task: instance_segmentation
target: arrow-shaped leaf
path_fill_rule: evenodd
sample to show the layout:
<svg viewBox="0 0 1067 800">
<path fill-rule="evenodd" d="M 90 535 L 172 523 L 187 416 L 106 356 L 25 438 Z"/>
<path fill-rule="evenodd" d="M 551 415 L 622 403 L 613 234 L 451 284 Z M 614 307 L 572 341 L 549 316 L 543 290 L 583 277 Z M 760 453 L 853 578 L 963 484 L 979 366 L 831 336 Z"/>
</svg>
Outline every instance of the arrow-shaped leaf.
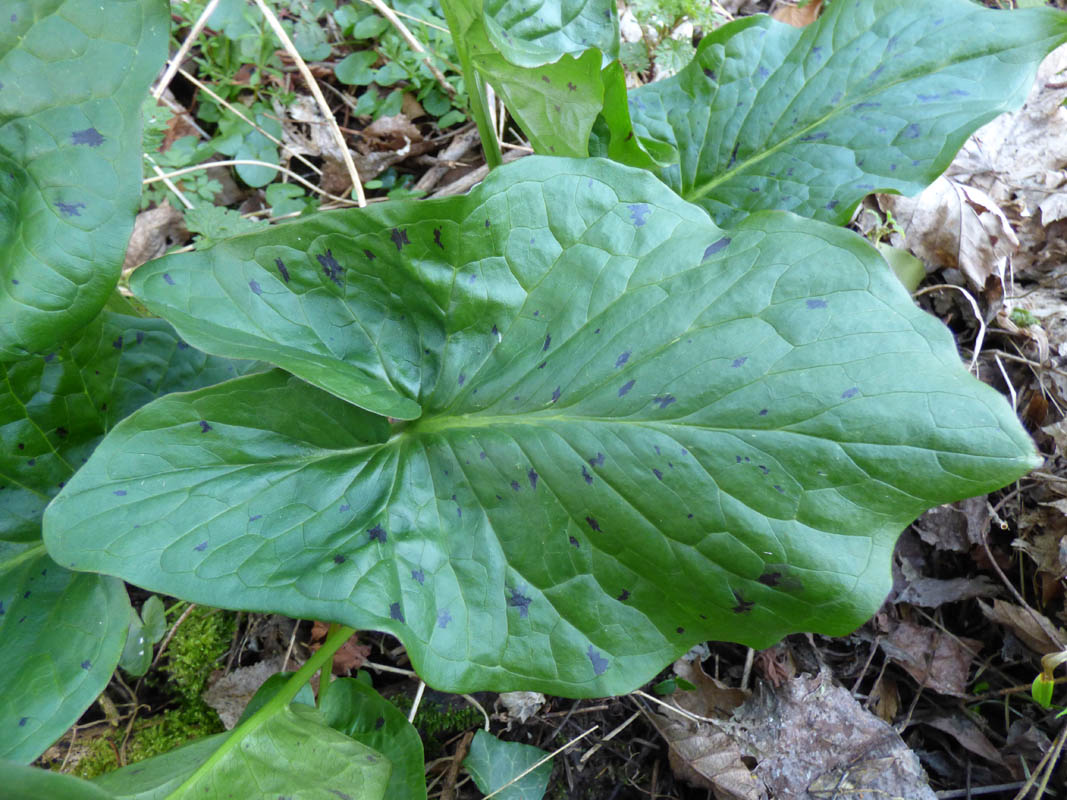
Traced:
<svg viewBox="0 0 1067 800">
<path fill-rule="evenodd" d="M 325 215 L 142 267 L 137 290 L 192 338 L 228 355 L 275 351 L 312 381 L 333 370 L 376 391 L 390 390 L 422 409 L 421 418 L 395 424 L 277 371 L 155 401 L 116 427 L 45 514 L 46 542 L 63 565 L 114 574 L 151 589 L 218 606 L 277 611 L 393 632 L 428 683 L 451 690 L 524 688 L 578 696 L 615 694 L 638 685 L 697 640 L 726 639 L 763 647 L 793 630 L 846 633 L 876 610 L 889 587 L 891 549 L 900 530 L 926 508 L 1003 485 L 1035 465 L 1033 447 L 1004 399 L 963 370 L 948 330 L 916 308 L 878 254 L 853 233 L 783 213 L 758 213 L 726 233 L 649 174 L 606 161 L 532 158 L 498 169 L 468 196 Z"/>
</svg>

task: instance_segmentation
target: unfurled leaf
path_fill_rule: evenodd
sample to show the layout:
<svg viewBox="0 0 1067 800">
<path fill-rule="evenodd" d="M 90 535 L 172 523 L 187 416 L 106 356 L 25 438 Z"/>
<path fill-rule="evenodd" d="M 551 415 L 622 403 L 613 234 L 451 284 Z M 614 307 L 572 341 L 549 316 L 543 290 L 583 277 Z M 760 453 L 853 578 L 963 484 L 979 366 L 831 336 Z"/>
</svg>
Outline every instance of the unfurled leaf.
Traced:
<svg viewBox="0 0 1067 800">
<path fill-rule="evenodd" d="M 134 289 L 191 340 L 222 355 L 266 357 L 337 396 L 276 371 L 160 399 L 118 425 L 46 513 L 46 542 L 56 560 L 209 605 L 284 613 L 394 632 L 425 681 L 441 689 L 535 690 L 575 696 L 603 696 L 633 689 L 698 640 L 735 640 L 762 649 L 793 630 L 847 633 L 876 610 L 890 587 L 889 558 L 898 532 L 926 508 L 1007 484 L 1037 463 L 1032 444 L 1003 397 L 966 374 L 947 328 L 917 309 L 875 250 L 849 231 L 778 212 L 758 214 L 726 232 L 647 173 L 604 161 L 530 157 L 498 169 L 467 196 L 320 215 L 141 267 Z"/>
<path fill-rule="evenodd" d="M 497 792 L 494 796 L 500 800 L 540 800 L 544 797 L 552 771 L 552 761 L 547 761 L 517 780 L 513 780 L 549 754 L 534 746 L 512 741 L 503 741 L 482 729 L 477 729 L 471 743 L 469 755 L 464 759 L 464 766 L 471 775 L 479 789 L 486 794 Z"/>
<path fill-rule="evenodd" d="M 384 799 L 391 763 L 380 754 L 328 726 L 318 710 L 301 704 L 284 707 L 250 730 L 236 729 L 232 732 L 202 739 L 178 749 L 102 776 L 93 783 L 108 792 L 117 800 L 159 800 L 170 797 L 196 798 L 203 797 L 348 797 L 363 800 L 380 800 Z M 222 754 L 215 753 L 231 736 L 240 740 Z M 203 772 L 177 795 L 173 792 L 203 767 Z M 202 766 L 214 755 L 208 767 Z"/>
<path fill-rule="evenodd" d="M 426 800 L 425 762 L 422 742 L 417 731 L 398 707 L 381 697 L 373 688 L 354 678 L 342 678 L 331 682 L 320 707 L 327 724 L 359 742 L 384 755 L 392 763 L 392 771 L 385 797 L 409 800 Z"/>
<path fill-rule="evenodd" d="M 115 800 L 114 796 L 88 782 L 62 773 L 28 767 L 8 761 L 0 761 L 0 783 L 4 788 L 4 797 L 8 800 L 41 800 L 45 797 L 49 800 Z"/>
<path fill-rule="evenodd" d="M 1042 57 L 1067 39 L 1067 14 L 1048 8 L 999 13 L 966 0 L 941 0 L 934 6 L 921 0 L 873 0 L 831 3 L 815 23 L 800 29 L 760 15 L 743 18 L 712 32 L 702 40 L 694 61 L 678 75 L 629 92 L 635 135 L 678 150 L 676 162 L 655 172 L 683 197 L 706 208 L 720 225 L 731 225 L 760 209 L 782 209 L 840 224 L 847 222 L 862 197 L 876 190 L 915 194 L 942 173 L 968 136 L 981 125 L 1024 101 Z M 599 137 L 593 151 L 608 154 L 607 147 Z M 620 113 L 605 104 L 605 114 Z"/>
<path fill-rule="evenodd" d="M 610 76 L 601 77 L 601 69 L 619 53 L 618 21 L 614 0 L 580 0 L 576 3 L 565 3 L 560 0 L 538 0 L 532 7 L 503 0 L 443 0 L 452 26 L 457 29 L 456 46 L 467 48 L 478 71 L 492 84 L 539 153 L 567 156 L 585 156 L 592 125 L 605 104 L 605 82 Z"/>
<path fill-rule="evenodd" d="M 104 11 L 96 0 L 20 0 L 5 3 L 0 31 L 0 360 L 48 350 L 95 318 L 117 282 L 141 192 L 141 101 L 166 56 L 169 5 L 163 0 L 114 0 Z"/>
<path fill-rule="evenodd" d="M 0 670 L 9 689 L 0 695 L 0 729 L 9 732 L 0 741 L 0 757 L 29 762 L 61 735 L 104 688 L 120 658 L 131 612 L 121 581 L 97 575 L 74 574 L 52 562 L 41 543 L 41 515 L 46 504 L 66 483 L 114 423 L 162 392 L 205 386 L 246 370 L 247 366 L 205 355 L 189 348 L 166 322 L 105 311 L 75 340 L 46 355 L 0 365 Z M 129 311 L 128 304 L 116 302 L 114 307 Z"/>
<path fill-rule="evenodd" d="M 130 675 L 137 677 L 145 675 L 152 661 L 154 644 L 162 638 L 166 630 L 165 610 L 162 602 L 158 596 L 152 594 L 144 603 L 139 613 L 131 608 L 131 619 L 124 649 L 120 657 L 119 666 Z"/>
</svg>

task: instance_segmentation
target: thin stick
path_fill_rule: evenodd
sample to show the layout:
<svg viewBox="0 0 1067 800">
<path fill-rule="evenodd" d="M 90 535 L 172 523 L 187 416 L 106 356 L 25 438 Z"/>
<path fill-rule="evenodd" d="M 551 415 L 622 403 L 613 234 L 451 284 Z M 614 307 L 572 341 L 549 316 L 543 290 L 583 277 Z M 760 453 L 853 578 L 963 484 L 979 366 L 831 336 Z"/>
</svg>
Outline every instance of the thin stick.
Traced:
<svg viewBox="0 0 1067 800">
<path fill-rule="evenodd" d="M 432 62 L 427 54 L 427 50 L 398 17 L 396 13 L 381 0 L 363 0 L 372 6 L 391 23 L 414 51 L 423 56 L 423 62 L 430 70 L 439 84 L 450 97 L 455 96 L 456 90 L 447 81 L 444 75 Z"/>
<path fill-rule="evenodd" d="M 450 31 L 446 28 L 418 17 L 412 15 L 398 10 L 393 10 L 393 13 L 399 16 L 419 23 L 426 26 L 450 35 Z M 361 0 L 364 4 L 373 6 L 372 0 Z"/>
<path fill-rule="evenodd" d="M 941 289 L 952 289 L 961 292 L 969 302 L 979 326 L 979 330 L 976 337 L 971 361 L 968 370 L 974 372 L 986 333 L 986 326 L 977 303 L 973 296 L 964 288 L 950 284 L 939 284 L 927 287 L 915 293 L 913 297 L 917 298 L 930 292 Z"/>
<path fill-rule="evenodd" d="M 347 144 L 334 116 L 316 80 L 275 15 L 263 0 L 254 1 L 294 62 L 323 113 L 341 153 L 342 158 L 350 177 L 357 200 L 357 205 L 365 207 L 367 203 L 359 176 Z"/>
<path fill-rule="evenodd" d="M 168 632 L 164 639 L 151 664 L 150 669 L 156 668 L 160 658 L 178 629 L 189 615 L 197 606 L 195 603 L 191 603 L 183 612 Z"/>
<path fill-rule="evenodd" d="M 712 723 L 713 724 L 717 722 L 716 720 L 691 713 L 677 706 L 672 705 L 641 690 L 636 690 L 630 694 L 638 696 L 655 703 L 666 709 L 692 721 Z"/>
<path fill-rule="evenodd" d="M 153 170 L 157 174 L 157 178 L 148 179 L 149 181 L 162 180 L 164 184 L 178 199 L 188 210 L 196 207 L 170 179 L 162 170 L 151 155 L 145 153 L 144 156 L 149 162 Z"/>
<path fill-rule="evenodd" d="M 302 155 L 294 151 L 283 141 L 275 137 L 247 116 L 237 108 L 216 93 L 208 86 L 183 69 L 179 68 L 178 72 L 195 86 L 236 116 L 244 121 L 264 136 L 278 145 L 318 175 L 322 175 L 322 170 Z"/>
<path fill-rule="evenodd" d="M 610 732 L 599 742 L 582 755 L 578 762 L 580 766 L 585 764 L 601 747 L 603 743 L 608 742 L 630 725 L 644 712 L 640 709 L 634 712 L 630 717 Z"/>
<path fill-rule="evenodd" d="M 411 677 L 418 677 L 414 671 L 380 664 L 368 661 L 364 661 L 362 666 L 386 672 L 404 675 Z"/>
<path fill-rule="evenodd" d="M 413 703 L 408 715 L 408 722 L 412 724 L 414 720 L 419 708 L 426 686 L 425 682 L 420 679 L 413 702 Z"/>
<path fill-rule="evenodd" d="M 153 98 L 158 101 L 167 88 L 193 44 L 206 25 L 209 18 L 213 13 L 221 0 L 210 0 L 204 10 L 196 21 L 177 52 L 168 64 L 167 68 L 152 94 Z"/>
<path fill-rule="evenodd" d="M 994 359 L 999 369 L 1011 396 L 1012 406 L 1013 410 L 1016 410 L 1018 405 L 1018 400 L 1016 391 L 1012 383 L 1007 374 L 1004 366 L 999 355 L 994 355 Z"/>
<path fill-rule="evenodd" d="M 197 171 L 218 167 L 245 165 L 266 167 L 282 173 L 291 179 L 300 183 L 307 188 L 319 194 L 350 206 L 354 203 L 349 199 L 334 195 L 316 186 L 294 172 L 285 167 L 267 162 L 251 159 L 229 159 L 231 160 L 210 161 L 166 173 L 159 172 L 157 176 L 143 179 L 143 184 L 148 184 L 160 181 L 164 181 Z"/>
<path fill-rule="evenodd" d="M 490 727 L 490 718 L 484 707 L 480 704 L 478 700 L 471 695 L 465 694 L 461 696 L 469 703 L 479 710 L 485 719 L 484 729 L 488 732 Z"/>
<path fill-rule="evenodd" d="M 492 792 L 484 796 L 483 800 L 488 800 L 530 773 L 560 753 L 569 748 L 599 728 L 599 724 L 594 726 L 538 761 L 530 767 L 517 775 L 505 784 Z"/>
</svg>

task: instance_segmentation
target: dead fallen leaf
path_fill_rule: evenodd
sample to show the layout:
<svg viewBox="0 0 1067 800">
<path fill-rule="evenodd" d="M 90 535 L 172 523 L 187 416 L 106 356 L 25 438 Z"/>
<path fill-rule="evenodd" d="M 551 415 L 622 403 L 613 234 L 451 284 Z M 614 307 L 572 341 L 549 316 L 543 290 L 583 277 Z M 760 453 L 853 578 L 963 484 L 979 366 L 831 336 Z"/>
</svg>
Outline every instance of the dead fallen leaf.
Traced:
<svg viewBox="0 0 1067 800">
<path fill-rule="evenodd" d="M 1057 628 L 1049 619 L 1038 611 L 996 599 L 991 606 L 979 600 L 979 606 L 987 618 L 1010 629 L 1013 634 L 1027 647 L 1035 653 L 1041 655 L 1061 650 L 1067 640 L 1067 633 Z"/>
<path fill-rule="evenodd" d="M 729 687 L 716 679 L 707 675 L 699 661 L 683 658 L 675 662 L 673 669 L 676 675 L 698 687 L 695 691 L 677 691 L 672 696 L 679 706 L 690 712 L 701 716 L 726 719 L 749 697 L 749 692 L 738 688 Z"/>
<path fill-rule="evenodd" d="M 878 195 L 881 208 L 891 212 L 904 231 L 903 244 L 932 267 L 958 268 L 966 277 L 974 290 L 983 291 L 991 274 L 1003 280 L 1007 258 L 1013 254 L 1019 243 L 1008 219 L 993 198 L 983 191 L 942 176 L 916 197 L 905 197 L 897 195 Z"/>
<path fill-rule="evenodd" d="M 887 635 L 879 640 L 880 646 L 890 659 L 904 668 L 915 681 L 926 688 L 942 694 L 967 697 L 967 682 L 973 655 L 981 649 L 982 643 L 976 640 L 950 636 L 936 629 L 922 626 L 906 621 L 899 621 L 893 625 Z"/>
<path fill-rule="evenodd" d="M 918 722 L 946 733 L 970 752 L 992 763 L 1002 766 L 1006 766 L 1003 756 L 975 723 L 960 712 L 956 712 L 918 720 Z"/>
<path fill-rule="evenodd" d="M 510 727 L 510 720 L 514 720 L 520 723 L 524 723 L 540 709 L 547 702 L 545 697 L 541 692 L 519 691 L 500 693 L 499 698 L 507 711 Z"/>
<path fill-rule="evenodd" d="M 203 693 L 203 700 L 216 711 L 227 730 L 233 729 L 248 703 L 259 688 L 270 676 L 280 671 L 282 656 L 275 656 L 250 666 L 236 669 L 220 678 Z"/>
<path fill-rule="evenodd" d="M 786 23 L 796 27 L 805 27 L 816 20 L 823 4 L 823 0 L 811 0 L 803 6 L 781 4 L 773 11 L 771 16 L 778 21 Z"/>
<path fill-rule="evenodd" d="M 900 562 L 900 569 L 906 585 L 892 599 L 893 603 L 907 603 L 925 608 L 937 608 L 946 603 L 979 597 L 991 597 L 999 591 L 999 585 L 986 575 L 945 579 L 930 578 L 919 573 L 909 560 L 905 559 Z"/>
<path fill-rule="evenodd" d="M 335 653 L 333 659 L 332 674 L 340 676 L 348 675 L 352 670 L 358 670 L 370 655 L 371 651 L 370 645 L 360 644 L 357 633 L 351 636 Z M 325 639 L 329 629 L 328 625 L 320 621 L 315 621 L 312 628 L 310 648 L 312 652 L 317 651 Z"/>
<path fill-rule="evenodd" d="M 892 723 L 895 719 L 900 707 L 900 698 L 897 683 L 894 679 L 882 674 L 875 683 L 868 696 L 868 701 L 874 712 L 878 717 L 888 723 Z"/>
<path fill-rule="evenodd" d="M 842 687 L 835 685 L 828 671 L 815 676 L 803 675 L 787 683 L 781 689 L 759 693 L 743 705 L 734 716 L 732 730 L 743 754 L 760 758 L 755 771 L 776 800 L 806 800 L 853 797 L 906 798 L 910 800 L 936 800 L 917 757 L 890 726 L 867 711 Z"/>
<path fill-rule="evenodd" d="M 183 214 L 168 203 L 167 201 L 155 208 L 140 212 L 137 216 L 127 249 L 123 266 L 124 275 L 148 261 L 163 255 L 169 246 L 176 244 L 182 244 L 189 239 L 189 232 L 185 227 Z"/>
</svg>

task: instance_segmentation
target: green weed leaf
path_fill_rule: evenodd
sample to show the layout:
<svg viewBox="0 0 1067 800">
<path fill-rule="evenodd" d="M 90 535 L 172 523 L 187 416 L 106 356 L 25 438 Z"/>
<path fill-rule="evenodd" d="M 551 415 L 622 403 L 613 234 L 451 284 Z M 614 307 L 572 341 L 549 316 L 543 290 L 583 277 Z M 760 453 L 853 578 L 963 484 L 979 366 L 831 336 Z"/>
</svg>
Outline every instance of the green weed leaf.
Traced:
<svg viewBox="0 0 1067 800">
<path fill-rule="evenodd" d="M 45 506 L 83 463 L 113 423 L 163 392 L 204 386 L 246 371 L 248 366 L 204 355 L 188 347 L 163 320 L 147 320 L 109 310 L 100 315 L 78 339 L 46 355 L 0 365 L 0 669 L 10 690 L 0 694 L 0 728 L 6 731 L 0 755 L 20 762 L 34 759 L 70 726 L 106 685 L 123 649 L 131 611 L 121 582 L 103 576 L 74 574 L 52 562 L 41 543 L 41 516 Z M 125 302 L 112 302 L 117 309 L 132 311 Z"/>
<path fill-rule="evenodd" d="M 547 753 L 536 747 L 518 742 L 501 740 L 482 729 L 478 729 L 472 741 L 469 754 L 464 761 L 464 765 L 481 791 L 486 794 L 500 790 L 495 796 L 501 800 L 541 800 L 544 796 L 552 770 L 552 762 L 548 761 L 513 783 L 508 783 L 542 759 Z"/>
<path fill-rule="evenodd" d="M 1003 397 L 965 373 L 948 330 L 917 308 L 873 248 L 851 232 L 779 212 L 756 214 L 727 232 L 648 173 L 606 161 L 531 157 L 498 169 L 467 196 L 319 215 L 147 265 L 135 273 L 136 292 L 194 342 L 225 356 L 262 357 L 332 392 L 332 396 L 278 370 L 158 400 L 119 424 L 45 513 L 48 550 L 65 566 L 117 575 L 149 589 L 216 606 L 277 612 L 394 632 L 428 684 L 451 691 L 525 689 L 575 696 L 603 696 L 631 690 L 699 640 L 734 640 L 762 649 L 792 631 L 845 634 L 877 610 L 890 585 L 889 559 L 899 531 L 926 508 L 1005 485 L 1036 465 L 1034 448 Z"/>
<path fill-rule="evenodd" d="M 114 0 L 104 13 L 94 0 L 17 0 L 5 3 L 0 31 L 0 359 L 8 360 L 48 349 L 89 323 L 100 311 L 118 278 L 141 192 L 141 101 L 166 54 L 169 17 L 166 0 Z"/>
<path fill-rule="evenodd" d="M 62 773 L 20 765 L 9 761 L 0 761 L 0 780 L 5 790 L 5 797 L 9 800 L 40 800 L 45 797 L 51 800 L 115 800 L 114 796 L 88 782 Z"/>
<path fill-rule="evenodd" d="M 964 0 L 943 0 L 934 7 L 921 0 L 874 0 L 832 3 L 814 24 L 799 29 L 758 14 L 719 28 L 703 39 L 692 63 L 676 76 L 629 92 L 630 112 L 637 137 L 679 152 L 673 164 L 654 171 L 683 197 L 706 208 L 720 225 L 732 225 L 758 209 L 781 209 L 839 224 L 847 222 L 862 197 L 877 190 L 914 195 L 942 173 L 967 137 L 983 123 L 1023 103 L 1042 57 L 1067 39 L 1067 14 L 1048 8 L 998 12 Z M 593 152 L 609 154 L 602 138 L 594 143 Z M 605 115 L 622 113 L 605 104 Z M 611 152 L 612 157 L 630 163 L 639 163 Z"/>
</svg>

